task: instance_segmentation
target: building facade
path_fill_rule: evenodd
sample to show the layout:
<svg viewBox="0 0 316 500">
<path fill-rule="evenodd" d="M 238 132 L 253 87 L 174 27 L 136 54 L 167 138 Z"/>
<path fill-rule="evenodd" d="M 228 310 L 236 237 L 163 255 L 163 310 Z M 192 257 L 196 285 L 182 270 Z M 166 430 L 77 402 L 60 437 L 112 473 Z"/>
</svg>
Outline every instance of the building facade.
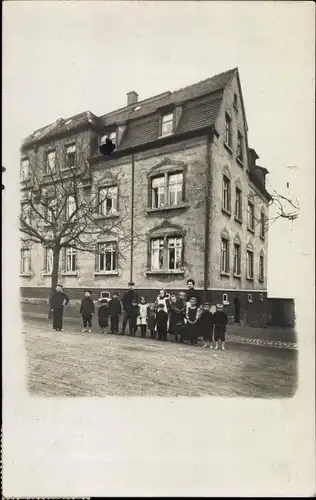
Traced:
<svg viewBox="0 0 316 500">
<path fill-rule="evenodd" d="M 21 184 L 22 194 L 27 191 L 27 180 L 32 170 L 52 161 L 56 152 L 51 143 L 60 143 L 73 163 L 77 161 L 77 141 L 85 145 L 81 158 L 87 165 L 87 187 L 95 192 L 106 193 L 98 209 L 100 218 L 119 220 L 118 228 L 99 237 L 97 253 L 79 252 L 69 247 L 61 255 L 59 280 L 74 298 L 79 298 L 88 286 L 98 297 L 101 291 L 123 292 L 131 279 L 142 293 L 152 300 L 161 288 L 171 291 L 186 290 L 188 278 L 193 278 L 202 297 L 214 304 L 223 302 L 231 321 L 262 324 L 267 321 L 267 306 L 268 206 L 271 198 L 265 187 L 265 177 L 267 170 L 257 164 L 258 156 L 248 145 L 248 130 L 238 70 L 236 68 L 175 92 L 168 92 L 140 102 L 135 92 L 128 93 L 126 107 L 100 117 L 87 112 L 67 120 L 61 120 L 32 134 L 23 142 L 21 161 Z M 52 260 L 46 249 L 38 244 L 21 248 L 21 292 L 24 297 L 47 297 L 50 288 Z M 99 154 L 99 144 L 109 136 L 117 146 L 113 155 L 108 157 Z"/>
</svg>

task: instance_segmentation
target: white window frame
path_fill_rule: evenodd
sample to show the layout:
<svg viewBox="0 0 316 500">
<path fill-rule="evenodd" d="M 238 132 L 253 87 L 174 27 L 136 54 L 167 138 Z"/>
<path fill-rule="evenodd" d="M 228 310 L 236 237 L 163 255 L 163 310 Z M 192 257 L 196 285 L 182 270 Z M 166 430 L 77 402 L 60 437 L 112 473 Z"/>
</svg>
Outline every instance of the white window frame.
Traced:
<svg viewBox="0 0 316 500">
<path fill-rule="evenodd" d="M 71 272 L 76 272 L 77 270 L 77 249 L 71 246 L 69 246 L 65 248 L 65 271 L 66 273 Z"/>
<path fill-rule="evenodd" d="M 56 150 L 48 150 L 46 154 L 46 160 L 45 169 L 46 173 L 54 172 L 56 169 Z M 51 165 L 51 161 L 50 158 L 52 157 L 54 158 L 53 165 Z"/>
<path fill-rule="evenodd" d="M 226 111 L 225 116 L 225 142 L 231 149 L 232 145 L 232 120 L 229 114 Z"/>
<path fill-rule="evenodd" d="M 255 225 L 255 206 L 253 202 L 249 200 L 248 199 L 247 216 L 247 228 L 252 231 L 254 231 Z M 251 209 L 253 210 L 250 210 Z"/>
<path fill-rule="evenodd" d="M 236 185 L 235 192 L 235 218 L 240 221 L 242 220 L 242 190 L 237 186 Z M 238 202 L 239 199 L 239 204 Z"/>
<path fill-rule="evenodd" d="M 239 276 L 240 276 L 241 272 L 241 244 L 237 242 L 234 242 L 233 253 L 234 251 L 233 262 L 233 274 Z M 236 249 L 238 248 L 238 250 L 236 253 Z"/>
<path fill-rule="evenodd" d="M 118 213 L 118 186 L 114 185 L 112 186 L 106 186 L 99 188 L 98 195 L 98 211 L 99 215 L 104 216 L 108 216 L 113 215 Z M 107 210 L 107 202 L 111 199 L 111 208 Z"/>
<path fill-rule="evenodd" d="M 228 305 L 229 303 L 228 298 L 228 294 L 226 293 L 224 293 L 222 297 L 222 302 L 224 305 Z"/>
<path fill-rule="evenodd" d="M 174 113 L 168 113 L 164 115 L 163 115 L 161 119 L 161 137 L 167 136 L 172 134 L 173 132 Z"/>
<path fill-rule="evenodd" d="M 248 248 L 247 247 L 246 254 L 246 278 L 249 280 L 253 280 L 254 278 L 254 253 L 252 249 Z M 250 261 L 251 263 L 251 269 L 250 266 Z M 251 254 L 251 259 L 250 257 Z"/>
<path fill-rule="evenodd" d="M 113 242 L 108 242 L 98 243 L 97 264 L 97 272 L 105 272 L 103 273 L 117 271 L 118 260 L 117 243 L 112 241 Z M 107 254 L 110 254 L 110 269 L 106 269 Z M 103 266 L 101 266 L 101 261 L 103 255 Z"/>
<path fill-rule="evenodd" d="M 150 267 L 151 271 L 179 272 L 182 271 L 183 265 L 183 260 L 184 242 L 183 235 L 168 235 L 163 236 L 151 237 L 150 242 Z M 171 251 L 174 251 L 175 255 L 175 263 L 173 267 L 171 267 L 170 256 Z M 176 262 L 180 262 L 178 266 L 175 266 Z M 162 258 L 162 264 L 161 261 L 161 256 Z M 154 265 L 157 263 L 159 265 Z"/>
<path fill-rule="evenodd" d="M 155 238 L 152 238 L 150 243 L 151 247 L 150 246 L 151 258 L 151 270 L 154 271 L 159 271 L 164 269 L 164 260 L 165 246 L 165 242 L 163 237 L 159 237 Z M 161 260 L 161 254 L 162 256 L 162 264 L 160 264 Z"/>
<path fill-rule="evenodd" d="M 176 172 L 174 173 L 169 173 L 167 177 L 168 204 L 170 206 L 176 206 L 182 203 L 183 201 L 183 191 L 184 179 L 183 172 Z M 171 198 L 171 194 L 174 193 L 175 195 L 175 203 L 172 203 Z M 170 182 L 171 178 L 178 179 L 178 181 L 176 182 Z"/>
<path fill-rule="evenodd" d="M 220 265 L 220 269 L 221 273 L 229 273 L 229 239 L 226 237 L 221 236 L 221 252 L 220 256 L 221 260 Z"/>
<path fill-rule="evenodd" d="M 21 275 L 26 275 L 30 274 L 31 269 L 31 265 L 30 260 L 31 256 L 30 249 L 28 248 L 23 248 L 21 249 L 20 258 L 20 271 Z"/>
<path fill-rule="evenodd" d="M 260 302 L 263 302 L 264 300 L 263 294 L 261 292 L 260 294 Z"/>
<path fill-rule="evenodd" d="M 100 146 L 105 143 L 107 138 L 109 138 L 115 146 L 117 142 L 117 133 L 116 131 L 112 131 L 112 132 L 104 134 L 101 135 L 99 140 L 99 144 Z"/>
<path fill-rule="evenodd" d="M 66 168 L 74 168 L 76 165 L 76 144 L 74 143 L 66 146 Z M 69 162 L 69 158 L 72 157 L 74 158 L 74 164 L 70 164 Z M 75 156 L 72 156 L 73 155 Z"/>
<path fill-rule="evenodd" d="M 160 208 L 165 206 L 166 204 L 166 185 L 165 187 L 166 180 L 166 176 L 164 175 L 159 175 L 161 176 L 152 177 L 151 180 L 151 194 L 152 208 Z M 156 199 L 157 196 L 157 204 L 155 203 Z"/>
<path fill-rule="evenodd" d="M 223 209 L 228 212 L 230 212 L 231 200 L 230 201 L 231 189 L 231 183 L 229 177 L 226 177 L 228 176 L 224 174 L 223 177 Z"/>
<path fill-rule="evenodd" d="M 168 252 L 167 263 L 167 267 L 168 271 L 177 271 L 181 270 L 182 265 L 183 249 L 183 238 L 181 237 L 167 237 Z M 170 254 L 173 249 L 174 251 L 175 256 L 174 261 L 174 265 L 175 266 L 171 267 L 170 257 Z M 178 267 L 176 266 L 176 262 L 180 263 L 179 264 Z"/>
<path fill-rule="evenodd" d="M 45 250 L 45 257 L 44 255 L 45 263 L 45 273 L 47 274 L 51 274 L 53 270 L 53 251 L 51 248 L 45 247 L 44 252 Z"/>
<path fill-rule="evenodd" d="M 22 182 L 28 180 L 30 177 L 30 160 L 27 158 L 25 158 L 21 160 L 20 169 L 20 179 Z"/>
<path fill-rule="evenodd" d="M 77 218 L 77 206 L 75 197 L 73 195 L 69 195 L 67 198 L 66 205 L 66 220 L 69 221 L 70 219 L 70 217 L 72 217 L 71 219 L 72 222 L 76 220 Z M 72 218 L 73 213 L 74 215 Z M 71 208 L 72 205 L 72 210 Z M 71 199 L 71 203 L 70 201 Z"/>
</svg>

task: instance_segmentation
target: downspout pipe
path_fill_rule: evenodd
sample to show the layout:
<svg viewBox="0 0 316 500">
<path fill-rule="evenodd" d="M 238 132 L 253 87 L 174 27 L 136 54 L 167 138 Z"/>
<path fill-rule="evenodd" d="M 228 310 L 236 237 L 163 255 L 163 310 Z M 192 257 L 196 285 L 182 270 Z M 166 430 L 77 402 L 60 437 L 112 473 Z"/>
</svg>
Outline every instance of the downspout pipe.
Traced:
<svg viewBox="0 0 316 500">
<path fill-rule="evenodd" d="M 133 265 L 134 251 L 133 253 L 134 245 L 134 206 L 135 184 L 135 164 L 134 155 L 132 155 L 132 162 L 131 183 L 131 217 L 130 238 L 130 242 L 131 246 L 130 251 L 130 282 L 134 281 L 133 280 Z"/>
<path fill-rule="evenodd" d="M 212 134 L 208 134 L 206 140 L 206 173 L 205 196 L 205 231 L 204 238 L 205 242 L 204 249 L 204 301 L 208 300 L 207 299 L 207 295 L 209 282 L 209 268 L 210 246 L 210 226 L 211 228 L 210 220 L 211 216 L 210 212 L 211 204 L 211 184 L 212 180 L 211 173 L 211 150 Z"/>
</svg>

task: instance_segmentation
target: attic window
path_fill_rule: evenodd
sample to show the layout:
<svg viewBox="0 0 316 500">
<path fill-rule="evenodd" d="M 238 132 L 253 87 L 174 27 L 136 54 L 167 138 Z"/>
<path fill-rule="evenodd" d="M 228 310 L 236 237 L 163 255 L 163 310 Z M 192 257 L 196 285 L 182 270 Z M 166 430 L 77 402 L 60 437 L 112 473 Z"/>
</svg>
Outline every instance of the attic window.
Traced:
<svg viewBox="0 0 316 500">
<path fill-rule="evenodd" d="M 33 135 L 34 138 L 38 137 L 40 135 L 41 131 L 37 131 L 39 132 L 35 132 Z"/>
<path fill-rule="evenodd" d="M 132 110 L 135 111 L 136 111 L 140 109 L 141 108 L 140 104 L 139 106 L 137 106 Z"/>
<path fill-rule="evenodd" d="M 116 132 L 114 131 L 111 132 L 106 134 L 101 135 L 100 140 L 100 145 L 104 144 L 105 143 L 107 138 L 108 138 L 114 143 L 112 144 L 116 144 Z"/>
<path fill-rule="evenodd" d="M 173 113 L 169 113 L 167 114 L 162 116 L 161 129 L 161 136 L 164 136 L 172 134 L 173 130 Z"/>
<path fill-rule="evenodd" d="M 72 121 L 72 119 L 70 119 L 66 121 L 65 124 L 65 125 L 69 125 Z"/>
</svg>

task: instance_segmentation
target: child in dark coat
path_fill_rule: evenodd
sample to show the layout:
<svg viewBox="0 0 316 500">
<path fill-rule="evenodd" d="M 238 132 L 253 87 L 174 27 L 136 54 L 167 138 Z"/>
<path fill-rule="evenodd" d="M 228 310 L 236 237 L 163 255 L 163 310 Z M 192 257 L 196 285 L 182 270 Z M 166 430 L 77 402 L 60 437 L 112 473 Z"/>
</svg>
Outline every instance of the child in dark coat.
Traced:
<svg viewBox="0 0 316 500">
<path fill-rule="evenodd" d="M 110 317 L 111 333 L 113 334 L 118 333 L 119 329 L 119 320 L 122 313 L 122 306 L 120 301 L 118 298 L 118 293 L 114 292 L 112 295 L 112 299 L 109 302 L 109 311 Z"/>
<path fill-rule="evenodd" d="M 155 304 L 150 304 L 148 308 L 148 328 L 150 332 L 151 338 L 154 338 L 155 336 L 156 315 L 156 311 Z"/>
<path fill-rule="evenodd" d="M 101 333 L 106 333 L 105 329 L 108 327 L 108 321 L 110 310 L 109 312 L 109 307 L 108 303 L 106 299 L 100 299 L 99 302 L 100 306 L 98 310 L 98 322 L 101 329 Z"/>
<path fill-rule="evenodd" d="M 156 315 L 156 323 L 158 338 L 158 340 L 162 340 L 166 341 L 167 339 L 168 314 L 164 309 L 164 303 L 163 305 L 162 303 L 158 305 L 158 309 Z"/>
<path fill-rule="evenodd" d="M 135 336 L 137 329 L 137 319 L 140 313 L 138 304 L 137 299 L 132 299 L 132 303 L 131 304 L 128 308 L 127 310 L 128 314 L 129 327 L 130 333 L 131 336 Z"/>
<path fill-rule="evenodd" d="M 221 341 L 221 346 L 222 350 L 225 350 L 225 337 L 226 329 L 228 322 L 228 318 L 226 314 L 223 310 L 223 305 L 219 303 L 216 307 L 216 311 L 214 314 L 215 336 L 214 334 L 215 340 L 215 349 L 218 349 L 218 342 Z"/>
<path fill-rule="evenodd" d="M 184 320 L 185 304 L 181 299 L 177 299 L 176 295 L 172 294 L 170 297 L 169 310 L 169 333 L 175 336 L 176 343 L 179 337 L 182 341 L 182 336 L 184 324 Z"/>
<path fill-rule="evenodd" d="M 204 341 L 206 342 L 204 346 L 206 348 L 213 348 L 212 344 L 213 340 L 213 332 L 214 320 L 214 316 L 210 309 L 210 304 L 207 302 L 205 302 L 200 316 L 197 324 L 199 332 L 203 338 Z"/>
<path fill-rule="evenodd" d="M 85 296 L 82 300 L 80 308 L 80 313 L 82 316 L 83 324 L 83 328 L 84 326 L 83 332 L 87 332 L 87 326 L 88 328 L 89 333 L 91 333 L 92 321 L 92 316 L 94 315 L 95 309 L 94 303 L 89 290 L 85 290 Z"/>
</svg>

